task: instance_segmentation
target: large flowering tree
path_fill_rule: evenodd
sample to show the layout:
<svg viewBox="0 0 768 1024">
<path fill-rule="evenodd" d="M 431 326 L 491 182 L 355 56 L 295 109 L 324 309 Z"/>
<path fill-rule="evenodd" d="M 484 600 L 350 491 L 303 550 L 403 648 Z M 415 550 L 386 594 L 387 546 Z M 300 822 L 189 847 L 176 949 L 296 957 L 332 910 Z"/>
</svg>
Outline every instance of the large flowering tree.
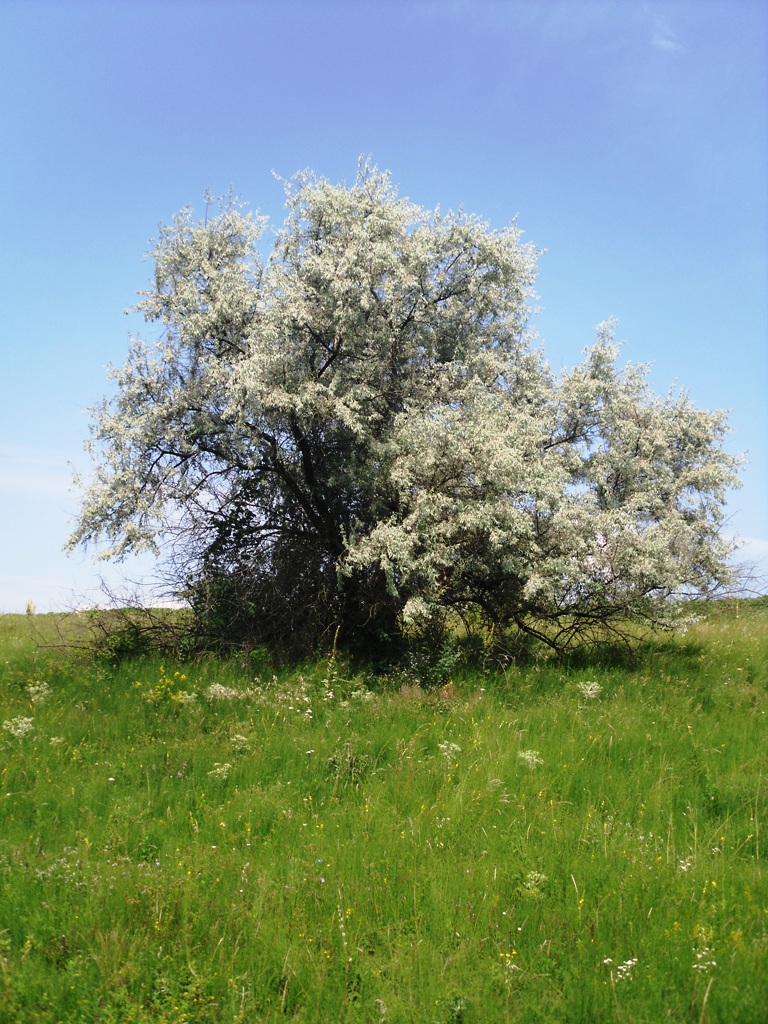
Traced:
<svg viewBox="0 0 768 1024">
<path fill-rule="evenodd" d="M 205 628 L 230 639 L 298 650 L 332 636 L 360 644 L 426 626 L 439 630 L 453 622 L 533 635 L 561 649 L 628 629 L 631 623 L 668 624 L 684 596 L 706 595 L 727 583 L 729 546 L 720 535 L 725 489 L 734 486 L 737 461 L 723 450 L 724 414 L 693 409 L 685 394 L 652 395 L 642 366 L 619 367 L 609 325 L 602 325 L 583 363 L 555 376 L 526 335 L 536 253 L 514 225 L 498 232 L 471 215 L 423 211 L 398 196 L 387 175 L 363 164 L 352 187 L 334 186 L 306 172 L 286 184 L 288 216 L 267 259 L 260 255 L 265 224 L 230 201 L 201 223 L 186 209 L 162 230 L 154 250 L 155 280 L 136 307 L 163 331 L 156 344 L 134 339 L 125 367 L 113 371 L 116 395 L 94 410 L 92 451 L 97 462 L 70 545 L 107 541 L 101 556 L 116 558 L 141 548 L 165 552 L 168 575 Z"/>
</svg>

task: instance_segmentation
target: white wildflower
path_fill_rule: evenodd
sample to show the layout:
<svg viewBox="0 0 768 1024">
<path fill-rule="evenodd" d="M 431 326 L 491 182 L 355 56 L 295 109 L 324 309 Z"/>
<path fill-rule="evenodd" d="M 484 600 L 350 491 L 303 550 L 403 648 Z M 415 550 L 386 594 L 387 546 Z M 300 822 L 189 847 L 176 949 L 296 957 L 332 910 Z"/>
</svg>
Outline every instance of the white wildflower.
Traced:
<svg viewBox="0 0 768 1024">
<path fill-rule="evenodd" d="M 218 683 L 212 683 L 204 693 L 209 702 L 228 700 L 242 700 L 247 699 L 253 696 L 255 691 L 250 688 L 244 690 L 240 690 L 222 685 Z"/>
<path fill-rule="evenodd" d="M 577 685 L 583 699 L 586 701 L 594 700 L 598 697 L 602 689 L 602 687 L 600 683 L 596 681 L 581 681 Z"/>
<path fill-rule="evenodd" d="M 543 759 L 538 751 L 534 750 L 520 750 L 518 753 L 518 757 L 531 770 L 544 763 Z"/>
<path fill-rule="evenodd" d="M 694 948 L 694 953 L 695 959 L 692 968 L 698 971 L 706 972 L 717 966 L 716 962 L 712 957 L 712 951 L 707 947 L 701 948 Z"/>
<path fill-rule="evenodd" d="M 632 973 L 637 964 L 637 956 L 633 956 L 615 968 L 615 976 L 616 982 L 625 981 L 630 981 L 632 977 Z M 610 956 L 606 956 L 603 962 L 610 969 L 611 977 L 613 974 L 613 968 L 610 966 L 613 962 Z"/>
<path fill-rule="evenodd" d="M 214 762 L 214 768 L 207 774 L 210 776 L 219 780 L 226 780 L 229 776 L 233 766 L 229 763 L 222 763 Z"/>
<path fill-rule="evenodd" d="M 700 925 L 695 930 L 696 945 L 693 949 L 694 959 L 692 966 L 692 970 L 705 973 L 711 970 L 717 966 L 710 943 L 712 939 L 712 930 Z"/>
<path fill-rule="evenodd" d="M 439 749 L 443 757 L 450 763 L 461 751 L 461 747 L 456 743 L 445 741 L 438 744 Z"/>
<path fill-rule="evenodd" d="M 13 719 L 4 721 L 2 728 L 16 738 L 21 738 L 31 731 L 33 720 L 34 719 L 20 716 Z"/>
<path fill-rule="evenodd" d="M 522 884 L 522 889 L 523 893 L 531 897 L 538 898 L 542 896 L 542 888 L 547 881 L 547 876 L 541 872 L 534 870 L 528 872 Z"/>
<path fill-rule="evenodd" d="M 27 688 L 32 703 L 37 705 L 44 703 L 51 693 L 51 689 L 48 683 L 44 681 L 35 681 L 34 683 L 30 683 Z"/>
<path fill-rule="evenodd" d="M 362 702 L 368 702 L 375 698 L 373 692 L 364 687 L 353 691 L 350 695 L 350 699 Z"/>
</svg>

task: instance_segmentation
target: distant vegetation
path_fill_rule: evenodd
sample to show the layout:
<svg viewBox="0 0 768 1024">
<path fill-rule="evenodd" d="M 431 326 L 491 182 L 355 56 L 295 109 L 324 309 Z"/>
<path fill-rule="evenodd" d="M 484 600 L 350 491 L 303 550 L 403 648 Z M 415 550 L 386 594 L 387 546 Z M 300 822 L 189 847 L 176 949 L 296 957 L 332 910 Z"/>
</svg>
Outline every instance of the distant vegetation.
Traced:
<svg viewBox="0 0 768 1024">
<path fill-rule="evenodd" d="M 262 650 L 227 660 L 106 651 L 100 657 L 38 645 L 77 635 L 86 617 L 4 616 L 0 622 L 0 1020 L 22 1024 L 229 1024 L 273 1021 L 426 1024 L 509 1022 L 699 1022 L 749 1024 L 764 1020 L 768 1003 L 768 752 L 768 600 L 713 604 L 686 635 L 650 642 L 628 656 L 605 652 L 567 663 L 539 651 L 516 663 L 404 660 L 380 674 L 358 672 L 339 655 L 276 670 Z"/>
</svg>

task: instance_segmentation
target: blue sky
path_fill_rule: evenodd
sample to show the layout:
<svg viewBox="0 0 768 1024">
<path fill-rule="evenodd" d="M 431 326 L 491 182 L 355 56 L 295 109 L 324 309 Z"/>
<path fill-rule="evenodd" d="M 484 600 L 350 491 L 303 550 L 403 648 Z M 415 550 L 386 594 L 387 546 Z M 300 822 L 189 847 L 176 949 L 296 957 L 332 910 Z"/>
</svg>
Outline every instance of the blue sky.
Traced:
<svg viewBox="0 0 768 1024">
<path fill-rule="evenodd" d="M 29 599 L 41 610 L 64 608 L 93 595 L 100 572 L 112 582 L 152 572 L 147 562 L 111 567 L 61 552 L 79 501 L 70 487 L 71 465 L 86 469 L 87 408 L 108 393 L 106 366 L 123 363 L 137 318 L 123 315 L 152 273 L 142 258 L 158 225 L 187 203 L 201 209 L 203 192 L 234 190 L 278 225 L 283 219 L 283 191 L 273 172 L 286 177 L 307 166 L 333 181 L 352 180 L 361 153 L 390 171 L 402 194 L 427 208 L 462 206 L 501 228 L 514 217 L 543 254 L 537 287 L 543 312 L 533 322 L 554 368 L 578 362 L 597 322 L 615 315 L 628 361 L 653 363 L 650 379 L 659 393 L 678 383 L 700 407 L 731 409 L 730 449 L 750 452 L 742 489 L 731 497 L 729 528 L 747 540 L 745 555 L 768 560 L 768 7 L 759 0 L 529 0 L 333 0 L 254 2 L 0 0 L 0 188 L 4 203 L 0 262 L 0 611 L 22 611 Z"/>
</svg>

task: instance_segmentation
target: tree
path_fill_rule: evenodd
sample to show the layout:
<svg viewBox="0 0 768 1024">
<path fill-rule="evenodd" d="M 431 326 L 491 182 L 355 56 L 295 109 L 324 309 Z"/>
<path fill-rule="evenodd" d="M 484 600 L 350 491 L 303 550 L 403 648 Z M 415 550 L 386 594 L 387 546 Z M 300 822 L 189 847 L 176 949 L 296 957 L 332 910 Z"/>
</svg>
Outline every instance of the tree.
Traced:
<svg viewBox="0 0 768 1024">
<path fill-rule="evenodd" d="M 229 199 L 201 223 L 186 208 L 162 229 L 154 250 L 155 280 L 136 308 L 164 330 L 155 345 L 134 339 L 124 369 L 112 371 L 117 393 L 94 410 L 92 450 L 97 463 L 70 546 L 107 540 L 102 557 L 118 558 L 133 550 L 165 551 L 168 576 L 195 612 L 200 627 L 228 640 L 300 653 L 334 636 L 365 646 L 416 629 L 444 630 L 459 620 L 468 628 L 534 636 L 559 649 L 626 632 L 630 623 L 670 624 L 682 597 L 707 594 L 729 582 L 728 545 L 720 535 L 725 491 L 736 484 L 737 459 L 724 452 L 725 416 L 692 408 L 686 394 L 652 395 L 642 366 L 621 367 L 608 323 L 580 366 L 556 376 L 531 344 L 527 329 L 537 253 L 514 224 L 498 232 L 466 213 L 427 213 L 398 196 L 388 177 L 365 163 L 352 186 L 336 186 L 305 172 L 286 184 L 288 216 L 266 260 L 259 250 L 266 224 Z"/>
</svg>

